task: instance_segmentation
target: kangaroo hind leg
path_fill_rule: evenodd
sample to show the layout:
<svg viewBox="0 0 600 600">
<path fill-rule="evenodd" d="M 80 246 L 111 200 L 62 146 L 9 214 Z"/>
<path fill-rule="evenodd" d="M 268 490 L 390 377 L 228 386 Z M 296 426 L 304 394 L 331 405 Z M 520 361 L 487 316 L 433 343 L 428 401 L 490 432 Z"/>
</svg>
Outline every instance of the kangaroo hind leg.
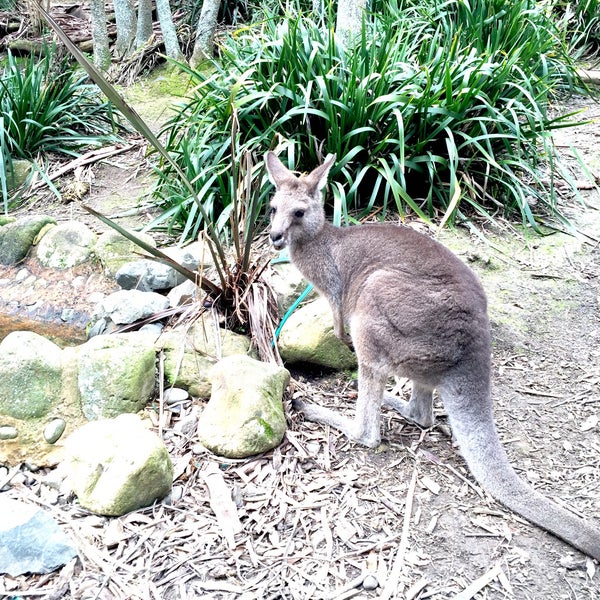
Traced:
<svg viewBox="0 0 600 600">
<path fill-rule="evenodd" d="M 385 387 L 386 377 L 377 371 L 363 365 L 359 365 L 359 387 L 355 419 L 346 417 L 333 410 L 310 403 L 306 403 L 298 400 L 294 401 L 294 408 L 302 412 L 307 420 L 329 425 L 342 432 L 350 439 L 371 448 L 376 448 L 381 443 L 381 433 L 380 429 L 381 417 L 381 405 Z"/>
<path fill-rule="evenodd" d="M 384 405 L 394 410 L 406 419 L 418 425 L 423 428 L 428 428 L 433 426 L 435 421 L 433 410 L 433 390 L 413 380 L 410 400 L 406 401 L 390 394 L 385 394 L 384 399 Z"/>
</svg>

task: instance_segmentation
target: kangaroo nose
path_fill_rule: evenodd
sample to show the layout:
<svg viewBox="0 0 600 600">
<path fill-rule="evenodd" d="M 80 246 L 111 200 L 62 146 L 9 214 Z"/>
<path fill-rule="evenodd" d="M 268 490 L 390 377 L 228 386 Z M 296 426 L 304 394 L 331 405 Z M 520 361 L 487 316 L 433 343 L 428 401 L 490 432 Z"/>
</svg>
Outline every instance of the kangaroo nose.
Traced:
<svg viewBox="0 0 600 600">
<path fill-rule="evenodd" d="M 280 249 L 284 247 L 285 245 L 284 237 L 282 233 L 272 231 L 270 234 L 271 243 L 276 249 Z"/>
</svg>

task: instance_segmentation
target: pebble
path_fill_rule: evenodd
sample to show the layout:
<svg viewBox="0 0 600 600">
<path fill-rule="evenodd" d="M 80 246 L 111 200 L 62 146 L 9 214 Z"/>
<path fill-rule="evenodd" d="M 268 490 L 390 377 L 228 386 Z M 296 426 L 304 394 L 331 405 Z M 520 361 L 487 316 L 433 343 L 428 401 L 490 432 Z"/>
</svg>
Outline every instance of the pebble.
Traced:
<svg viewBox="0 0 600 600">
<path fill-rule="evenodd" d="M 0 426 L 0 440 L 8 440 L 17 438 L 18 432 L 16 428 L 12 426 Z"/>
<path fill-rule="evenodd" d="M 173 387 L 166 390 L 164 394 L 164 398 L 166 403 L 170 405 L 180 402 L 186 401 L 189 397 L 189 393 L 185 390 L 180 388 Z"/>
<path fill-rule="evenodd" d="M 61 437 L 64 432 L 66 427 L 66 423 L 64 419 L 58 418 L 48 423 L 44 429 L 43 435 L 46 441 L 50 444 L 54 444 Z"/>
<path fill-rule="evenodd" d="M 364 589 L 368 591 L 375 590 L 379 585 L 379 583 L 375 575 L 369 574 L 367 574 L 364 579 L 362 584 Z"/>
</svg>

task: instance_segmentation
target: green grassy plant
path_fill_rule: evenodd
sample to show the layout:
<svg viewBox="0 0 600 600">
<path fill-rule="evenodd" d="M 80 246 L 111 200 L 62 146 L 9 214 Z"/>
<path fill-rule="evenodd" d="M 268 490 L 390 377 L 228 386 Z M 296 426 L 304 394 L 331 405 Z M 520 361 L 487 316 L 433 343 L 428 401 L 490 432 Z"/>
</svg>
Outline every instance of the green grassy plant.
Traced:
<svg viewBox="0 0 600 600">
<path fill-rule="evenodd" d="M 547 113 L 548 100 L 554 94 L 573 85 L 575 71 L 551 21 L 530 0 L 449 2 L 386 3 L 373 17 L 356 48 L 345 49 L 331 29 L 325 29 L 304 16 L 266 20 L 260 27 L 242 30 L 227 40 L 211 70 L 187 71 L 195 85 L 195 95 L 177 110 L 164 129 L 168 148 L 197 190 L 210 219 L 222 230 L 231 200 L 231 164 L 241 159 L 230 152 L 229 133 L 235 120 L 239 153 L 252 152 L 257 161 L 268 148 L 278 147 L 290 167 L 308 171 L 328 153 L 336 153 L 339 161 L 332 171 L 334 202 L 346 219 L 380 209 L 449 221 L 474 210 L 489 216 L 497 212 L 522 215 L 523 221 L 537 227 L 531 207 L 557 212 L 551 183 L 539 176 L 539 163 L 555 160 L 549 133 L 555 128 L 568 125 L 568 118 L 551 119 Z M 156 223 L 191 237 L 204 225 L 188 192 L 173 176 L 169 165 L 163 162 L 158 169 L 160 181 L 155 195 L 165 211 Z M 263 175 L 257 169 L 253 185 L 260 189 Z"/>
<path fill-rule="evenodd" d="M 81 147 L 98 145 L 115 140 L 116 123 L 110 103 L 101 100 L 96 87 L 87 83 L 85 74 L 78 72 L 65 60 L 56 60 L 54 51 L 49 47 L 41 59 L 35 58 L 17 59 L 10 52 L 0 80 L 0 110 L 3 116 L 3 134 L 6 147 L 13 157 L 32 158 L 38 153 L 56 152 L 75 155 Z"/>
<path fill-rule="evenodd" d="M 573 54 L 581 56 L 590 55 L 597 55 L 600 48 L 600 0 L 585 0 L 578 2 L 573 2 L 562 0 L 546 0 L 544 4 L 548 13 L 552 15 L 570 47 Z"/>
</svg>

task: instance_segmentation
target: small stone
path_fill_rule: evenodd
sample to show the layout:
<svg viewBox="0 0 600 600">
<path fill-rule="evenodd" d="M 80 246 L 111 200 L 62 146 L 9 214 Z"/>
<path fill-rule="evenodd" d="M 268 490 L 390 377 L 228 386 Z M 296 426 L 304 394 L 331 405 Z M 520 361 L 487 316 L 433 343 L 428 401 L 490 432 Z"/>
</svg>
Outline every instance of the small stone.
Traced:
<svg viewBox="0 0 600 600">
<path fill-rule="evenodd" d="M 0 440 L 7 440 L 14 439 L 18 437 L 18 432 L 16 428 L 12 426 L 0 426 Z"/>
<path fill-rule="evenodd" d="M 183 496 L 183 487 L 179 485 L 174 485 L 171 492 L 170 497 L 170 498 L 172 502 L 178 502 Z"/>
<path fill-rule="evenodd" d="M 164 325 L 160 323 L 147 323 L 140 328 L 139 331 L 150 333 L 154 335 L 159 336 L 162 332 L 164 328 Z"/>
<path fill-rule="evenodd" d="M 374 575 L 370 574 L 369 574 L 367 575 L 366 575 L 363 581 L 363 588 L 368 591 L 375 590 L 379 585 L 379 583 L 377 579 Z"/>
<path fill-rule="evenodd" d="M 22 282 L 29 277 L 30 273 L 29 272 L 26 268 L 21 268 L 15 275 L 14 280 L 17 284 Z"/>
<path fill-rule="evenodd" d="M 60 317 L 63 322 L 67 322 L 68 323 L 73 321 L 75 313 L 75 310 L 72 308 L 64 308 L 61 313 Z"/>
<path fill-rule="evenodd" d="M 66 427 L 66 423 L 64 419 L 58 418 L 48 423 L 44 429 L 44 433 L 43 434 L 46 441 L 50 444 L 54 444 L 61 437 L 64 432 Z"/>
<path fill-rule="evenodd" d="M 584 570 L 586 565 L 586 559 L 584 558 L 576 557 L 570 554 L 563 556 L 560 560 L 560 565 L 569 570 L 575 570 L 579 569 Z"/>
<path fill-rule="evenodd" d="M 165 402 L 169 405 L 185 401 L 189 398 L 189 393 L 185 390 L 177 387 L 173 387 L 166 390 L 164 394 Z"/>
</svg>

